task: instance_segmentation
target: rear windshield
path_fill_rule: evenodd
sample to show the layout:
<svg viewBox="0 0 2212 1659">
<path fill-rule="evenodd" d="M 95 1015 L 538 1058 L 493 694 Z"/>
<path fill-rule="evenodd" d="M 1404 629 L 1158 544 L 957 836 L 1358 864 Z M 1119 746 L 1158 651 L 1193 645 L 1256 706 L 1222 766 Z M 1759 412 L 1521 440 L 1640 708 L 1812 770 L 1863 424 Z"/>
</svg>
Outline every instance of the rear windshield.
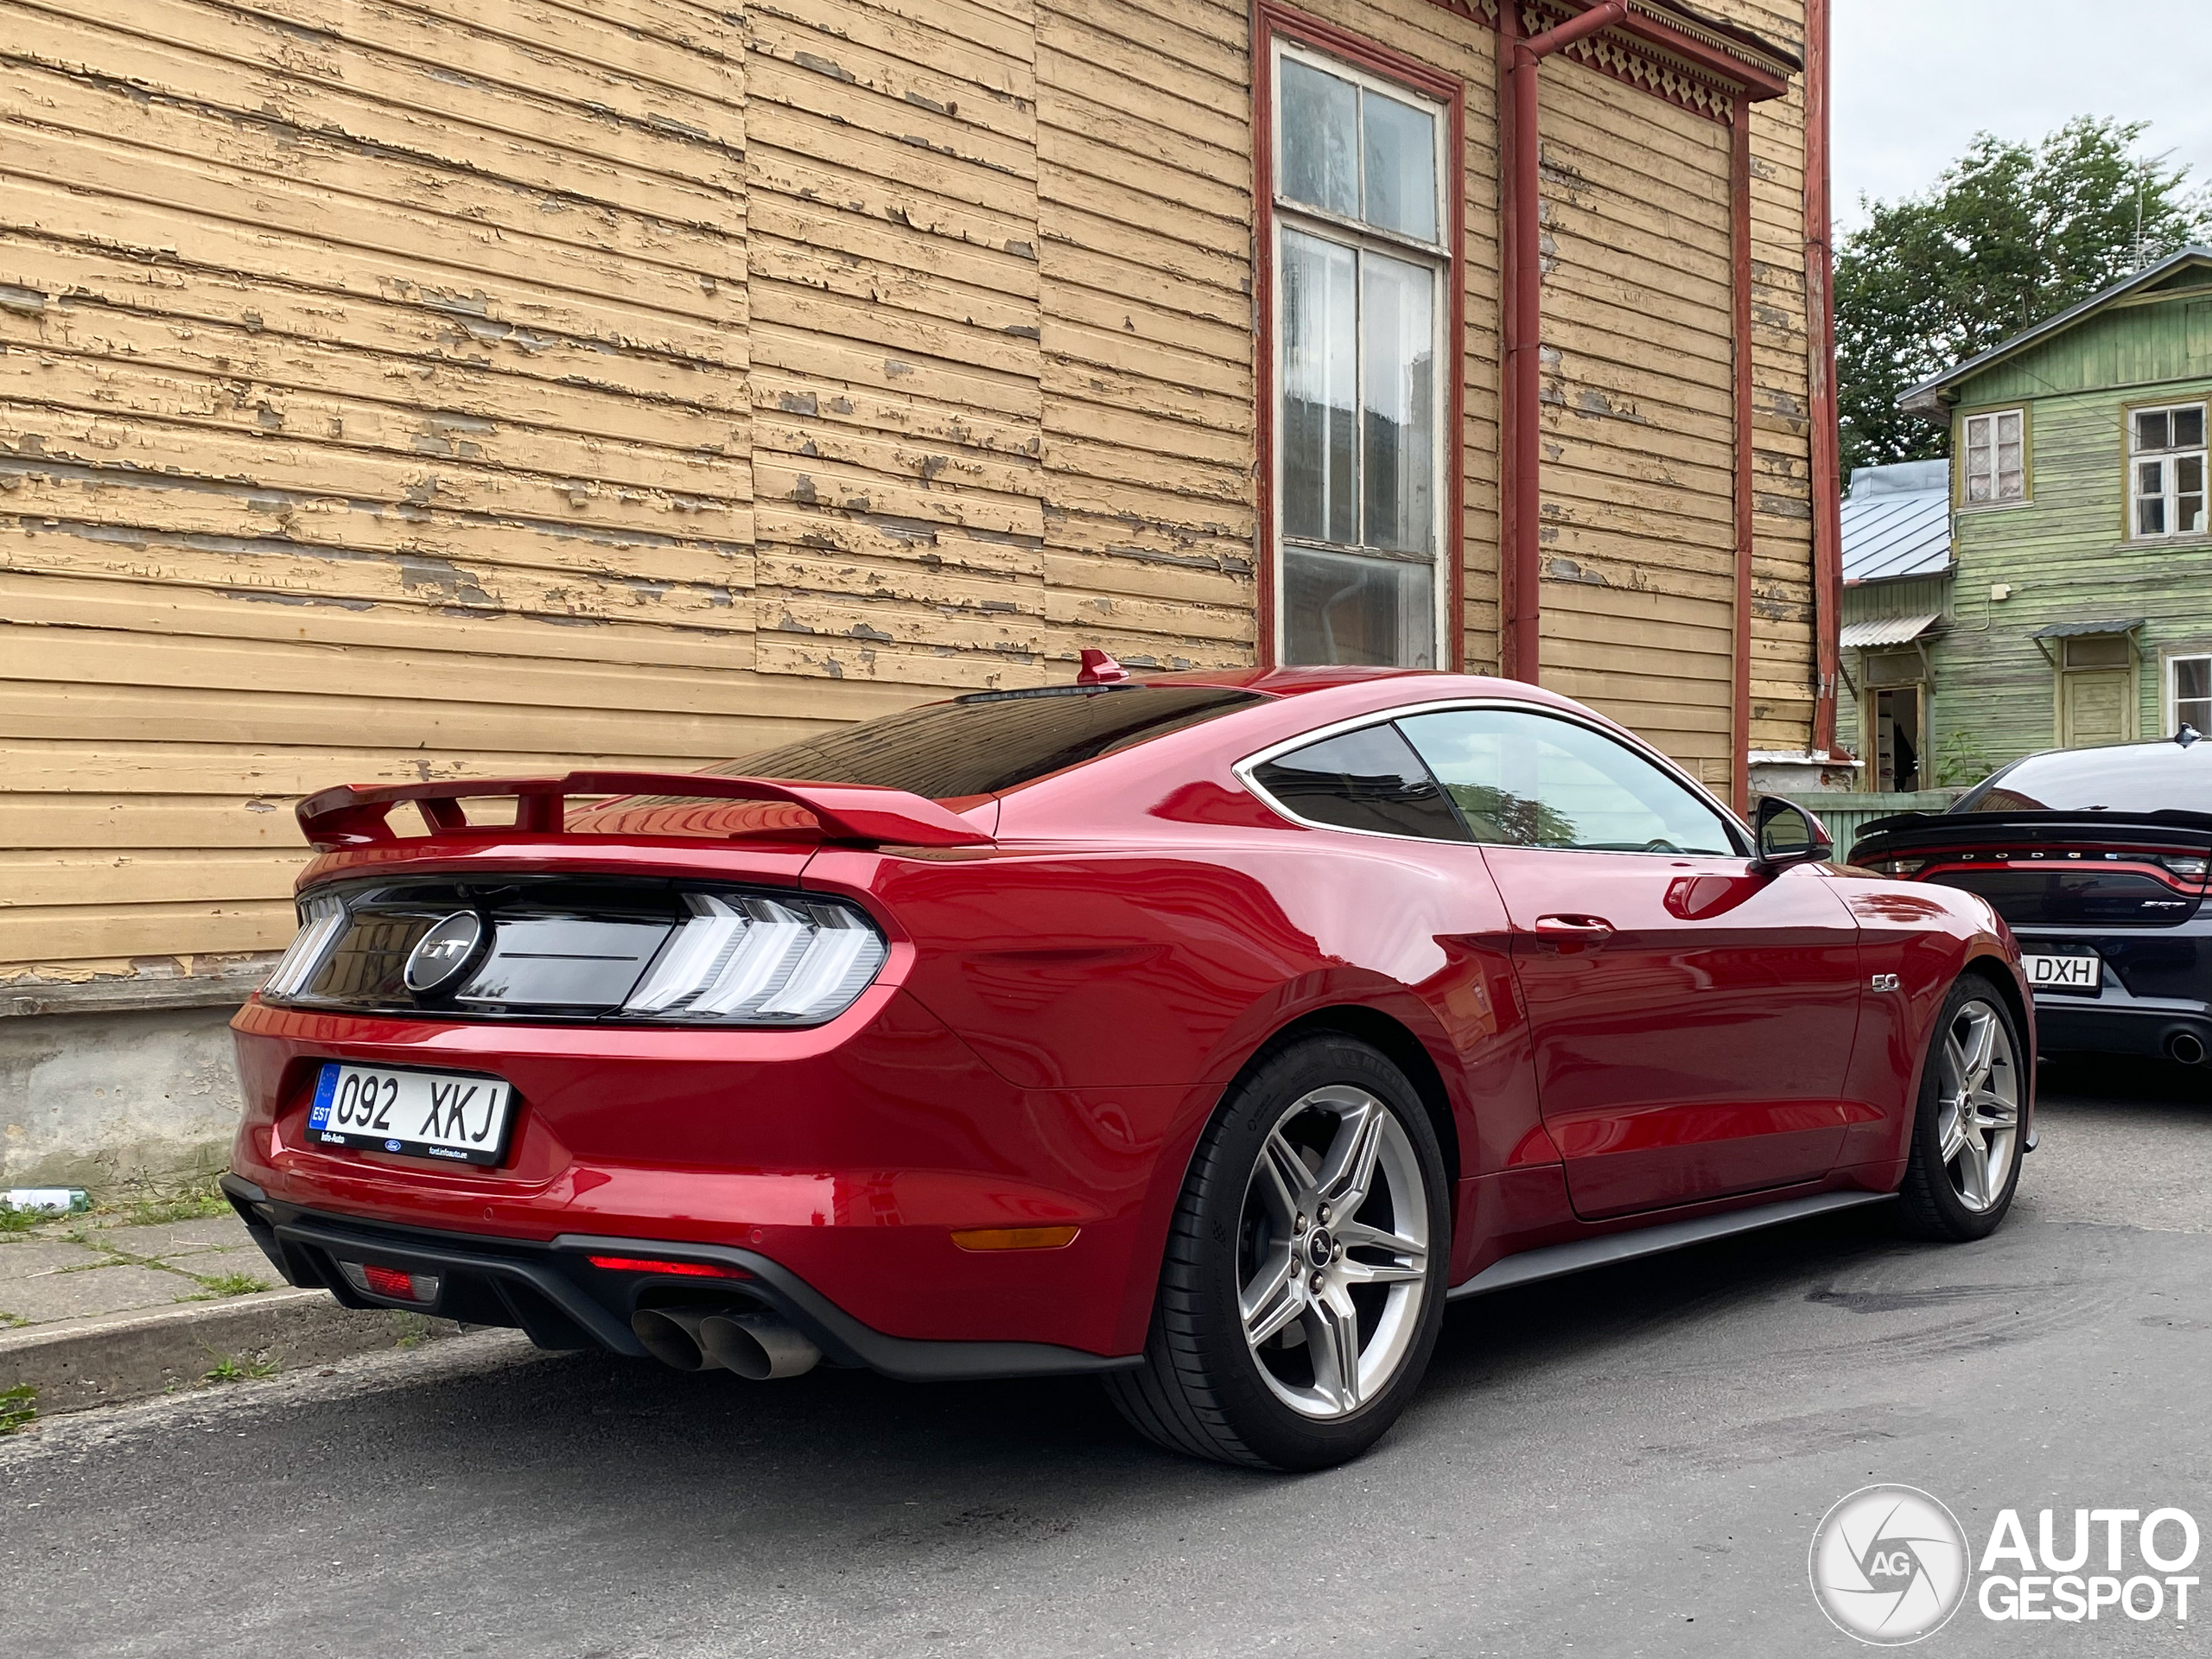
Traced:
<svg viewBox="0 0 2212 1659">
<path fill-rule="evenodd" d="M 707 769 L 715 774 L 885 786 L 938 799 L 996 794 L 1061 769 L 1263 701 L 1259 693 L 1201 686 L 1131 686 L 1106 689 L 1056 687 L 1031 691 L 976 694 L 872 720 Z"/>
<path fill-rule="evenodd" d="M 2024 759 L 1969 791 L 1950 810 L 1955 812 L 1986 812 L 2105 810 L 2135 813 L 2170 810 L 2212 812 L 2212 741 L 2200 741 L 2185 748 L 2171 743 L 2138 744 L 2043 753 Z"/>
</svg>

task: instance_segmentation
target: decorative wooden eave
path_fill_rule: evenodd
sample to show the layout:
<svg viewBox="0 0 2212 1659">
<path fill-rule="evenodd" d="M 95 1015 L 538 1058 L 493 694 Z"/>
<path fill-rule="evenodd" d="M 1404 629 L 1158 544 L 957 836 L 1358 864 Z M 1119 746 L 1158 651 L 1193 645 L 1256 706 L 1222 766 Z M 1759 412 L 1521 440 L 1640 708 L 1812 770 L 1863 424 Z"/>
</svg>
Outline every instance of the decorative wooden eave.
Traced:
<svg viewBox="0 0 2212 1659">
<path fill-rule="evenodd" d="M 1738 98 L 1755 102 L 1782 96 L 1802 66 L 1795 54 L 1758 35 L 1661 0 L 1629 0 L 1626 21 L 1564 48 L 1561 55 L 1719 123 L 1730 121 Z M 1589 6 L 1564 0 L 1521 0 L 1522 35 L 1535 35 L 1578 16 Z M 1441 6 L 1501 28 L 1500 0 L 1435 0 Z"/>
<path fill-rule="evenodd" d="M 1628 0 L 1627 20 L 1563 48 L 1560 54 L 1719 123 L 1731 121 L 1738 99 L 1756 102 L 1784 95 L 1790 77 L 1802 67 L 1794 55 L 1754 35 L 1704 19 L 1660 0 Z M 1558 0 L 1522 0 L 1521 11 L 1524 33 L 1536 35 L 1571 18 L 1587 8 Z"/>
</svg>

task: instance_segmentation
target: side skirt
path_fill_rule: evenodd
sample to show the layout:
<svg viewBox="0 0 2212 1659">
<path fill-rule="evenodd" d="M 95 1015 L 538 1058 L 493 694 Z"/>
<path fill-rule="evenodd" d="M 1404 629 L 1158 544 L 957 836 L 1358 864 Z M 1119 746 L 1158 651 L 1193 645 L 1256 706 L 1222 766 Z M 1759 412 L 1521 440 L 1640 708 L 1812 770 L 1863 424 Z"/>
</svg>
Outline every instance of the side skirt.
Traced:
<svg viewBox="0 0 2212 1659">
<path fill-rule="evenodd" d="M 1447 1292 L 1447 1300 L 1458 1300 L 1689 1246 L 1841 1210 L 1893 1200 L 1895 1193 L 1850 1192 L 1810 1195 L 1741 1210 L 1636 1229 L 1535 1249 L 1501 1259 Z"/>
</svg>

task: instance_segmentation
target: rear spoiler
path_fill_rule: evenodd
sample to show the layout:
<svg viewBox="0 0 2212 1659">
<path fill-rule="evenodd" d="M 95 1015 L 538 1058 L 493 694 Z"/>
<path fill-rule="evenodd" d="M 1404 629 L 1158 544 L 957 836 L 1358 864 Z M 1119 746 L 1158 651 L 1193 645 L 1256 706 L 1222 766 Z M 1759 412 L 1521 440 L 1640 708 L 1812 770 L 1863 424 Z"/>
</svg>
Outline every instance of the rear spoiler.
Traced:
<svg viewBox="0 0 2212 1659">
<path fill-rule="evenodd" d="M 938 803 L 907 791 L 871 785 L 798 783 L 685 773 L 579 771 L 560 777 L 483 779 L 391 785 L 346 785 L 321 791 L 300 802 L 296 815 L 308 842 L 321 853 L 397 841 L 387 820 L 393 806 L 415 802 L 434 834 L 497 832 L 510 826 L 471 825 L 461 802 L 475 798 L 513 798 L 518 803 L 512 833 L 563 834 L 570 798 L 658 796 L 687 799 L 776 802 L 796 805 L 813 815 L 826 839 L 868 844 L 944 847 L 992 845 L 992 837 Z"/>
<path fill-rule="evenodd" d="M 2087 832 L 2125 832 L 2156 843 L 2201 845 L 2212 835 L 2212 814 L 2175 809 L 2146 812 L 2063 810 L 2044 811 L 2021 810 L 1959 813 L 1909 812 L 1872 820 L 1859 826 L 1853 850 L 1853 860 L 1870 840 L 1878 839 L 1886 846 L 1899 847 L 1970 842 L 1994 836 L 2021 842 L 2067 841 Z"/>
</svg>

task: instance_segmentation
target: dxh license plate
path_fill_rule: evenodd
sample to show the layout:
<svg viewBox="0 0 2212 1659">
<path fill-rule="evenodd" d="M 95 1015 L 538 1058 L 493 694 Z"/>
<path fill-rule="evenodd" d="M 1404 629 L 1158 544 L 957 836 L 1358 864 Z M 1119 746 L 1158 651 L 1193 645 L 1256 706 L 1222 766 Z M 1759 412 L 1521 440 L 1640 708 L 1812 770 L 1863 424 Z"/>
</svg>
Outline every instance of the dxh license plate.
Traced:
<svg viewBox="0 0 2212 1659">
<path fill-rule="evenodd" d="M 2033 990 L 2095 991 L 2101 987 L 2101 959 L 2093 955 L 2024 955 L 2023 960 Z"/>
<path fill-rule="evenodd" d="M 308 1122 L 309 1136 L 318 1143 L 470 1164 L 497 1165 L 504 1158 L 513 1101 L 511 1084 L 484 1076 L 326 1062 L 321 1070 Z"/>
</svg>

